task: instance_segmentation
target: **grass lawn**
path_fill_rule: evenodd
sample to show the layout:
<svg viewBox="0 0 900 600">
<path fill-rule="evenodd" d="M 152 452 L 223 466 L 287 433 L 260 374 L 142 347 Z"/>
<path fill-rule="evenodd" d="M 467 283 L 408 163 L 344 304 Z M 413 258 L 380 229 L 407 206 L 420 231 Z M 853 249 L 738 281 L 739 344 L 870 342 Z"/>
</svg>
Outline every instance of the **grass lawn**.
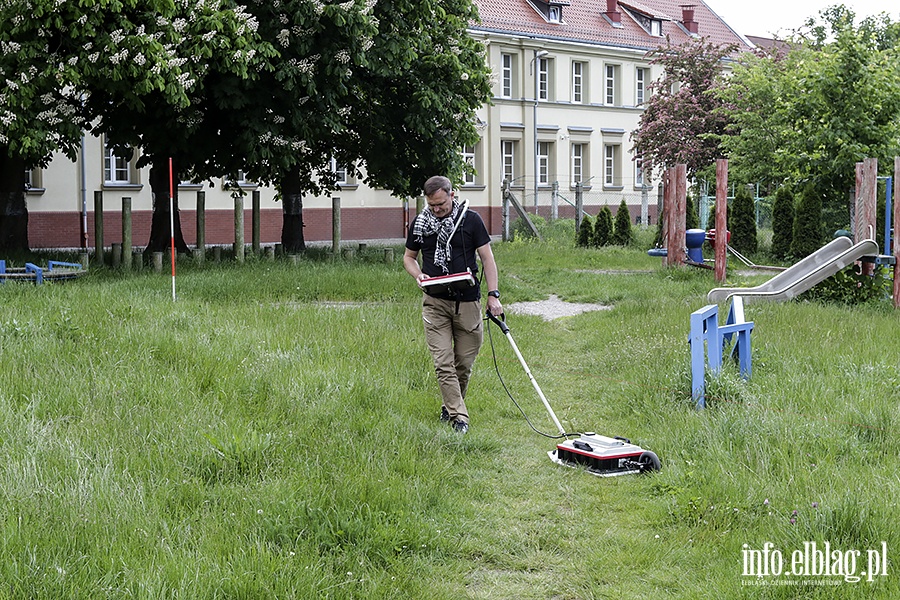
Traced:
<svg viewBox="0 0 900 600">
<path fill-rule="evenodd" d="M 399 263 L 383 264 L 378 248 L 351 263 L 314 260 L 178 267 L 178 301 L 173 303 L 168 273 L 122 274 L 101 268 L 73 283 L 0 285 L 0 348 L 0 598 L 401 598 L 405 599 L 900 598 L 900 469 L 900 370 L 900 321 L 888 303 L 850 307 L 799 302 L 747 304 L 747 318 L 753 321 L 753 378 L 744 383 L 732 365 L 708 381 L 709 409 L 697 412 L 690 398 L 689 317 L 715 285 L 711 271 L 660 268 L 659 261 L 634 248 L 578 249 L 563 241 L 495 243 L 504 305 L 556 295 L 566 301 L 607 303 L 613 309 L 547 321 L 537 316 L 507 315 L 517 344 L 566 429 L 624 436 L 659 455 L 664 468 L 652 475 L 602 478 L 551 464 L 546 453 L 555 443 L 532 432 L 497 378 L 491 353 L 510 392 L 540 431 L 556 431 L 505 339 L 492 325 L 469 388 L 470 432 L 461 437 L 437 421 L 440 401 L 420 322 L 420 293 Z M 750 557 L 771 569 L 768 577 L 745 576 Z M 754 285 L 766 279 L 733 274 L 728 283 Z M 880 558 L 886 548 L 887 575 L 869 574 Z M 828 543 L 827 574 L 813 570 Z"/>
</svg>

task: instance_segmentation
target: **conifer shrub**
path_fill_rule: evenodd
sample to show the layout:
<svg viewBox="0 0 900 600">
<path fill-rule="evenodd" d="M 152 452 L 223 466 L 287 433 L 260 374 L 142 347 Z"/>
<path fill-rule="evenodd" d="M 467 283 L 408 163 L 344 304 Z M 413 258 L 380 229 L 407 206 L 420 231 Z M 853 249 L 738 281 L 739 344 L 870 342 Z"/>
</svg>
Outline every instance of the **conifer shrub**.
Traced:
<svg viewBox="0 0 900 600">
<path fill-rule="evenodd" d="M 756 220 L 754 201 L 749 187 L 741 185 L 737 188 L 734 199 L 730 208 L 731 217 L 730 222 L 730 229 L 732 233 L 731 244 L 739 253 L 750 254 L 757 252 L 758 246 Z"/>
<path fill-rule="evenodd" d="M 599 247 L 604 246 L 609 244 L 613 233 L 613 219 L 611 211 L 608 206 L 604 205 L 601 209 L 595 221 L 594 228 L 593 245 Z"/>
<path fill-rule="evenodd" d="M 587 247 L 591 245 L 593 241 L 594 229 L 590 215 L 584 214 L 580 225 L 577 234 L 576 242 L 578 247 Z"/>
<path fill-rule="evenodd" d="M 796 207 L 794 218 L 791 248 L 790 254 L 795 258 L 803 258 L 813 253 L 822 246 L 824 239 L 822 219 L 823 200 L 821 195 L 813 184 L 807 184 L 803 189 Z"/>
<path fill-rule="evenodd" d="M 695 229 L 700 227 L 699 220 L 700 222 L 697 206 L 699 202 L 699 197 L 695 194 L 689 194 L 686 203 L 686 229 Z"/>
<path fill-rule="evenodd" d="M 787 186 L 782 186 L 776 191 L 773 208 L 773 234 L 771 250 L 773 257 L 782 260 L 790 256 L 793 236 L 794 212 L 794 197 Z"/>
<path fill-rule="evenodd" d="M 630 244 L 633 239 L 633 235 L 630 212 L 624 197 L 618 208 L 615 218 L 614 231 L 611 240 L 611 244 L 626 246 Z"/>
</svg>

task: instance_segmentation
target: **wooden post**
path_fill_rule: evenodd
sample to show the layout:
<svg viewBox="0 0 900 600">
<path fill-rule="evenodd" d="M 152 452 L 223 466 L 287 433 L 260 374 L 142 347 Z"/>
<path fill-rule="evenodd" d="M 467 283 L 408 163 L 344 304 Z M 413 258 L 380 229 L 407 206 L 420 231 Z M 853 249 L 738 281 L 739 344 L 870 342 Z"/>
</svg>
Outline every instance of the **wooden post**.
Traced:
<svg viewBox="0 0 900 600">
<path fill-rule="evenodd" d="M 856 215 L 854 235 L 854 242 L 858 243 L 866 239 L 875 239 L 875 233 L 877 206 L 877 159 L 867 157 L 863 162 L 856 164 Z M 874 263 L 862 262 L 861 266 L 862 274 L 871 275 L 874 270 Z"/>
<path fill-rule="evenodd" d="M 900 308 L 900 156 L 896 156 L 894 160 L 893 193 L 893 244 L 892 248 L 895 261 L 894 267 L 893 286 L 893 299 L 895 308 Z"/>
<path fill-rule="evenodd" d="M 197 191 L 196 196 L 196 248 L 200 252 L 195 252 L 195 256 L 201 264 L 205 258 L 205 191 Z"/>
<path fill-rule="evenodd" d="M 674 169 L 670 167 L 664 171 L 663 179 L 664 191 L 663 207 L 664 221 L 664 234 L 666 250 L 666 256 L 663 262 L 667 267 L 673 264 L 673 249 L 675 244 L 673 228 L 674 218 Z"/>
<path fill-rule="evenodd" d="M 94 210 L 95 232 L 95 257 L 98 264 L 102 266 L 104 263 L 104 242 L 103 219 L 103 198 L 102 191 L 94 191 Z"/>
<path fill-rule="evenodd" d="M 260 254 L 260 193 L 257 189 L 252 192 L 252 212 L 251 216 L 252 222 L 252 249 L 255 254 Z"/>
<path fill-rule="evenodd" d="M 234 194 L 234 252 L 235 260 L 239 263 L 244 263 L 244 217 L 243 196 L 240 194 Z"/>
<path fill-rule="evenodd" d="M 674 248 L 674 257 L 672 247 L 667 252 L 668 256 L 674 259 L 676 267 L 684 264 L 685 259 L 686 237 L 686 218 L 687 196 L 687 168 L 686 164 L 677 164 L 675 168 L 675 198 L 674 233 L 676 244 Z"/>
<path fill-rule="evenodd" d="M 332 251 L 336 256 L 340 256 L 341 228 L 341 202 L 340 197 L 332 197 Z"/>
<path fill-rule="evenodd" d="M 383 249 L 384 255 L 384 262 L 389 264 L 393 263 L 394 259 L 394 249 L 390 247 Z"/>
<path fill-rule="evenodd" d="M 121 243 L 112 243 L 111 246 L 112 262 L 112 266 L 114 269 L 118 269 L 122 266 L 123 248 Z"/>
<path fill-rule="evenodd" d="M 163 264 L 164 252 L 152 252 L 152 258 L 153 270 L 158 273 L 162 272 L 163 268 Z"/>
<path fill-rule="evenodd" d="M 130 197 L 122 197 L 122 266 L 124 270 L 132 270 L 132 201 Z"/>
<path fill-rule="evenodd" d="M 716 237 L 715 244 L 715 280 L 719 283 L 725 282 L 726 278 L 727 256 L 727 198 L 728 176 L 728 159 L 717 159 L 716 164 L 715 220 Z"/>
</svg>

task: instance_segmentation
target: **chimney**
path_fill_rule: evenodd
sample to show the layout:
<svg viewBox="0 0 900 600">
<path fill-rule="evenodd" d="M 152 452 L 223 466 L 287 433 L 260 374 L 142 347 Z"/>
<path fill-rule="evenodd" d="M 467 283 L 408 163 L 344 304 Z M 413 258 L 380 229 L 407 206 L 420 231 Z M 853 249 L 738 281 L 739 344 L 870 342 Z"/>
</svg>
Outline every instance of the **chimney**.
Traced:
<svg viewBox="0 0 900 600">
<path fill-rule="evenodd" d="M 607 11 L 605 14 L 610 21 L 614 23 L 621 23 L 621 13 L 618 6 L 618 0 L 607 0 Z"/>
<path fill-rule="evenodd" d="M 681 5 L 682 11 L 682 20 L 683 24 L 688 31 L 693 34 L 698 34 L 698 22 L 694 20 L 694 9 L 695 5 Z"/>
</svg>

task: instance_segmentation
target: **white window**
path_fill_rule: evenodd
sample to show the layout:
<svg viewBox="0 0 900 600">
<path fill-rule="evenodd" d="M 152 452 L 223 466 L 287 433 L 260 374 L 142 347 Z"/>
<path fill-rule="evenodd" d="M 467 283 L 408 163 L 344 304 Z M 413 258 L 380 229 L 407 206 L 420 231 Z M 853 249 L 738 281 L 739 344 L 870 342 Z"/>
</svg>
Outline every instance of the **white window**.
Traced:
<svg viewBox="0 0 900 600">
<path fill-rule="evenodd" d="M 604 184 L 607 186 L 615 186 L 619 185 L 617 181 L 618 165 L 618 158 L 619 146 L 611 144 L 604 147 Z"/>
<path fill-rule="evenodd" d="M 105 146 L 104 151 L 104 183 L 116 185 L 132 183 L 131 178 L 131 171 L 128 158 L 121 155 L 121 150 L 118 156 L 112 147 Z"/>
<path fill-rule="evenodd" d="M 560 7 L 556 6 L 550 6 L 548 10 L 548 20 L 552 23 L 559 23 L 561 19 Z"/>
<path fill-rule="evenodd" d="M 640 106 L 645 102 L 646 98 L 647 85 L 649 77 L 649 73 L 647 68 L 636 68 L 636 98 L 635 105 Z"/>
<path fill-rule="evenodd" d="M 503 178 L 511 184 L 515 181 L 515 157 L 516 141 L 505 140 L 501 142 L 502 158 Z"/>
<path fill-rule="evenodd" d="M 644 175 L 642 162 L 642 158 L 639 157 L 634 160 L 635 170 L 634 179 L 635 183 L 635 187 L 640 188 L 644 187 Z"/>
<path fill-rule="evenodd" d="M 348 183 L 348 169 L 346 165 L 338 163 L 336 159 L 332 156 L 330 163 L 330 169 L 335 175 L 336 179 L 335 183 L 339 185 L 344 185 Z"/>
<path fill-rule="evenodd" d="M 652 19 L 650 25 L 650 31 L 651 35 L 659 37 L 663 36 L 662 35 L 662 21 L 660 20 Z"/>
<path fill-rule="evenodd" d="M 605 70 L 605 103 L 608 105 L 615 105 L 616 101 L 617 85 L 616 86 L 617 72 L 617 67 L 614 65 L 606 65 Z"/>
<path fill-rule="evenodd" d="M 549 168 L 551 148 L 551 142 L 538 142 L 538 183 L 541 185 L 549 185 Z"/>
<path fill-rule="evenodd" d="M 585 144 L 577 143 L 571 145 L 571 184 L 573 187 L 579 182 L 584 181 L 584 170 Z"/>
<path fill-rule="evenodd" d="M 501 55 L 501 97 L 506 98 L 511 98 L 513 95 L 513 55 L 505 53 Z"/>
<path fill-rule="evenodd" d="M 470 171 L 465 171 L 463 175 L 463 185 L 476 185 L 475 159 L 476 157 L 475 152 L 476 150 L 474 145 L 464 145 L 461 154 L 464 161 L 472 170 Z"/>
<path fill-rule="evenodd" d="M 538 61 L 538 75 L 539 79 L 538 86 L 538 99 L 545 101 L 549 100 L 550 59 L 544 58 L 540 58 Z"/>
<path fill-rule="evenodd" d="M 584 73 L 585 63 L 581 62 L 572 62 L 572 103 L 583 103 L 583 93 Z"/>
</svg>

